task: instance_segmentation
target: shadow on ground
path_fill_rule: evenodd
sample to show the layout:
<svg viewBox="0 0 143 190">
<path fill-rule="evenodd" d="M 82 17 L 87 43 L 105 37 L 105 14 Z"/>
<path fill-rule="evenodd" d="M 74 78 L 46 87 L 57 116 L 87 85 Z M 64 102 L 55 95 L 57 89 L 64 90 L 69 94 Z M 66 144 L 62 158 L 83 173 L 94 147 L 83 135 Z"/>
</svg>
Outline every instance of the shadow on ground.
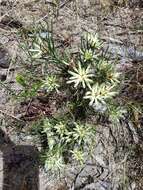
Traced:
<svg viewBox="0 0 143 190">
<path fill-rule="evenodd" d="M 4 132 L 0 129 L 0 151 L 2 152 L 3 172 L 3 177 L 2 190 L 39 190 L 39 177 L 38 158 L 38 151 L 35 146 L 24 145 L 20 145 L 18 146 L 13 143 Z"/>
</svg>

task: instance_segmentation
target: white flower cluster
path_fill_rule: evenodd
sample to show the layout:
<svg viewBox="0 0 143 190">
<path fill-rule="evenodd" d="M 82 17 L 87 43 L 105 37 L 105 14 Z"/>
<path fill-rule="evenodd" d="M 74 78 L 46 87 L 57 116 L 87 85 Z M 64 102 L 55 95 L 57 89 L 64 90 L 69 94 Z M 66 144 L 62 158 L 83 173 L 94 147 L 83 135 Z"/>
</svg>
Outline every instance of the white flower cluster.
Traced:
<svg viewBox="0 0 143 190">
<path fill-rule="evenodd" d="M 98 34 L 94 35 L 88 33 L 88 34 L 85 35 L 82 47 L 80 52 L 81 56 L 80 60 L 77 64 L 77 66 L 74 66 L 73 69 L 68 72 L 70 75 L 69 79 L 67 82 L 68 84 L 72 83 L 74 84 L 74 88 L 82 88 L 86 90 L 85 96 L 82 98 L 90 100 L 89 101 L 89 105 L 95 107 L 95 106 L 99 107 L 99 105 L 105 105 L 107 100 L 111 98 L 117 94 L 117 91 L 115 87 L 116 87 L 119 82 L 120 73 L 118 72 L 117 72 L 115 64 L 112 63 L 107 60 L 99 53 L 99 49 L 101 48 L 101 44 L 102 44 L 98 38 Z M 96 52 L 98 52 L 97 54 L 96 56 Z"/>
</svg>

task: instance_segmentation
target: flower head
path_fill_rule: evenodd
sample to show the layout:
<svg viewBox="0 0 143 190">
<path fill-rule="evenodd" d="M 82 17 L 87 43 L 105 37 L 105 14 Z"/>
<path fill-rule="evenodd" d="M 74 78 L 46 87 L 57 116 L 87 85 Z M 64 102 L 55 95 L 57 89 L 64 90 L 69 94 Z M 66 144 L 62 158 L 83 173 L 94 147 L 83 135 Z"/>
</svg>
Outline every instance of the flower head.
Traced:
<svg viewBox="0 0 143 190">
<path fill-rule="evenodd" d="M 118 93 L 111 90 L 113 90 L 113 86 L 108 86 L 104 84 L 99 85 L 98 83 L 96 84 L 90 88 L 90 91 L 86 92 L 86 94 L 84 98 L 87 99 L 91 100 L 90 101 L 89 105 L 94 105 L 105 104 L 105 100 L 108 99 L 112 98 L 113 96 L 117 94 Z"/>
<path fill-rule="evenodd" d="M 105 83 L 107 82 L 111 84 L 119 83 L 119 81 L 120 73 L 116 70 L 115 65 L 105 60 L 102 60 L 98 63 L 97 68 L 97 76 L 98 74 L 101 79 L 103 83 L 104 81 Z"/>
<path fill-rule="evenodd" d="M 84 155 L 82 151 L 77 149 L 74 150 L 70 152 L 73 154 L 73 158 L 78 161 L 79 161 L 81 165 L 83 164 L 84 160 Z"/>
<path fill-rule="evenodd" d="M 85 141 L 89 133 L 89 127 L 86 126 L 81 124 L 75 123 L 75 128 L 73 132 L 73 136 L 74 140 L 78 140 L 79 145 L 80 144 L 84 141 Z"/>
<path fill-rule="evenodd" d="M 71 84 L 69 83 L 75 83 L 74 87 L 76 87 L 80 84 L 82 84 L 83 89 L 84 88 L 87 86 L 85 85 L 90 86 L 91 83 L 93 82 L 91 78 L 92 77 L 94 76 L 91 72 L 90 66 L 89 66 L 86 68 L 82 68 L 80 63 L 78 63 L 78 68 L 74 68 L 74 71 L 69 71 L 69 74 L 72 75 L 67 82 L 67 83 Z"/>
<path fill-rule="evenodd" d="M 86 50 L 82 51 L 84 50 L 80 50 L 81 54 L 83 58 L 84 62 L 89 61 L 93 61 L 94 56 L 95 57 L 93 52 L 90 48 L 89 51 L 87 48 Z"/>
<path fill-rule="evenodd" d="M 33 47 L 29 49 L 30 54 L 31 52 L 32 58 L 37 59 L 41 58 L 42 54 L 43 53 L 41 49 L 41 45 L 37 43 L 33 43 L 32 46 Z"/>
<path fill-rule="evenodd" d="M 101 43 L 98 37 L 98 34 L 92 35 L 94 34 L 88 33 L 85 35 L 85 39 L 91 47 L 91 48 L 95 48 L 99 49 L 101 47 Z"/>
<path fill-rule="evenodd" d="M 66 124 L 62 122 L 57 123 L 54 127 L 54 129 L 56 129 L 57 134 L 59 134 L 61 138 L 62 139 L 64 135 L 66 135 L 68 132 Z"/>
<path fill-rule="evenodd" d="M 58 89 L 59 85 L 57 81 L 57 77 L 52 75 L 48 76 L 47 76 L 45 80 L 43 80 L 43 85 L 41 86 L 49 92 L 54 90 L 58 91 Z"/>
<path fill-rule="evenodd" d="M 60 151 L 54 151 L 56 152 L 52 151 L 50 151 L 44 156 L 46 157 L 45 162 L 45 170 L 47 171 L 52 170 L 57 171 L 63 168 L 64 167 L 64 163 L 63 158 L 61 155 Z"/>
</svg>

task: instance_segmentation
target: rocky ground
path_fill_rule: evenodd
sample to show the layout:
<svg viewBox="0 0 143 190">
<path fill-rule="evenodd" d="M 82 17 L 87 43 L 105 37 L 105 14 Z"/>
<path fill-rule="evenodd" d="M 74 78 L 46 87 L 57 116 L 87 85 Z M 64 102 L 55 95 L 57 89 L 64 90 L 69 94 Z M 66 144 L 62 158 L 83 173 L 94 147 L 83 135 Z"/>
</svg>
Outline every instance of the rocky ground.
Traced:
<svg viewBox="0 0 143 190">
<path fill-rule="evenodd" d="M 9 98 L 11 93 L 8 87 L 13 90 L 17 88 L 14 77 L 19 68 L 19 54 L 21 53 L 18 47 L 18 30 L 22 27 L 29 27 L 34 22 L 38 23 L 49 18 L 53 19 L 54 32 L 57 39 L 58 40 L 69 45 L 73 52 L 75 51 L 81 35 L 83 31 L 98 32 L 101 38 L 116 51 L 111 54 L 119 54 L 122 66 L 137 64 L 137 62 L 143 63 L 143 40 L 142 36 L 143 32 L 143 12 L 141 0 L 139 1 L 119 1 L 77 0 L 62 0 L 58 6 L 54 6 L 52 1 L 44 0 L 1 0 L 0 11 L 0 81 L 0 117 L 1 121 L 0 142 L 0 189 L 7 190 L 69 190 L 67 189 L 76 190 L 143 190 L 143 170 L 142 161 L 143 157 L 142 142 L 142 126 L 138 124 L 136 128 L 129 122 L 123 125 L 119 125 L 115 127 L 100 126 L 96 137 L 97 141 L 95 149 L 95 154 L 92 160 L 88 160 L 83 168 L 72 165 L 66 168 L 64 175 L 59 176 L 47 173 L 40 169 L 36 160 L 38 149 L 34 146 L 35 142 L 31 137 L 26 137 L 22 134 L 17 134 L 12 126 L 8 130 L 5 126 L 9 124 L 14 120 L 18 120 L 15 110 L 15 102 Z M 7 87 L 5 88 L 5 83 Z"/>
</svg>

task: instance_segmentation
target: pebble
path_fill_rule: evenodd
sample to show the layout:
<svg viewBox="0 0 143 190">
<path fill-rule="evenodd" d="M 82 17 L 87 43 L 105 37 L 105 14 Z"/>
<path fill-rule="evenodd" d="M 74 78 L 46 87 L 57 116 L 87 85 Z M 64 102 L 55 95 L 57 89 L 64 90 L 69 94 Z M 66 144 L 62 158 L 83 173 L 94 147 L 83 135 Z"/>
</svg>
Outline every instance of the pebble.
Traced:
<svg viewBox="0 0 143 190">
<path fill-rule="evenodd" d="M 5 49 L 4 50 L 1 46 L 0 49 L 0 68 L 8 68 L 10 63 L 9 60 L 8 54 Z"/>
<path fill-rule="evenodd" d="M 5 81 L 7 76 L 7 69 L 0 69 L 0 81 Z"/>
</svg>

